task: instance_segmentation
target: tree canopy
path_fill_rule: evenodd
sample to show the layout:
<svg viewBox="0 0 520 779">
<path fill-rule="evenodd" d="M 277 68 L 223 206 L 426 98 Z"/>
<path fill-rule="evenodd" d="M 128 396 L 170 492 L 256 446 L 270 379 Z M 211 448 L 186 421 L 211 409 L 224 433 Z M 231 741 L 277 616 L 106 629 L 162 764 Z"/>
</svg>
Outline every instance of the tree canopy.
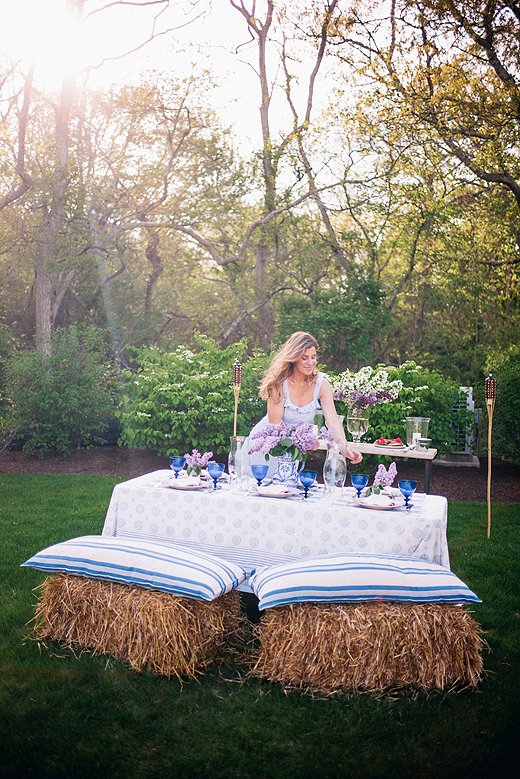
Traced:
<svg viewBox="0 0 520 779">
<path fill-rule="evenodd" d="M 378 360 L 396 364 L 412 358 L 468 384 L 480 378 L 489 354 L 518 340 L 520 235 L 519 82 L 519 4 L 502 0 L 392 0 L 382 3 L 327 0 L 294 4 L 275 0 L 230 0 L 229 7 L 240 26 L 235 45 L 237 69 L 255 70 L 259 144 L 245 152 L 224 114 L 210 105 L 215 84 L 209 56 L 190 65 L 190 52 L 177 47 L 172 62 L 183 60 L 183 67 L 146 71 L 137 79 L 103 88 L 89 80 L 93 66 L 66 74 L 54 91 L 42 90 L 30 65 L 5 58 L 0 64 L 0 275 L 0 321 L 18 344 L 51 354 L 55 329 L 75 325 L 95 325 L 107 331 L 115 357 L 125 364 L 130 346 L 191 346 L 197 330 L 224 347 L 242 338 L 267 350 L 294 329 L 315 331 L 330 365 L 338 369 Z M 131 12 L 130 6 L 146 6 L 158 26 L 160 8 L 177 11 L 172 3 L 101 4 L 92 0 L 67 0 L 80 20 L 92 14 Z M 142 33 L 140 44 L 153 46 L 159 27 L 153 25 Z M 210 5 L 192 3 L 186 22 L 210 11 Z M 170 35 L 173 52 L 178 19 L 159 33 Z M 126 55 L 114 45 L 113 57 Z"/>
</svg>

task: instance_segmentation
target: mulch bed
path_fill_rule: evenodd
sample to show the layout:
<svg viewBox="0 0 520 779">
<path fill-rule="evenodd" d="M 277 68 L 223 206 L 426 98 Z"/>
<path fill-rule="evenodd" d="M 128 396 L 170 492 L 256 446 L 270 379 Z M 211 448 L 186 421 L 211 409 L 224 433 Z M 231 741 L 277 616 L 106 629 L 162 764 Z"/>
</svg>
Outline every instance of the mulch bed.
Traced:
<svg viewBox="0 0 520 779">
<path fill-rule="evenodd" d="M 107 446 L 98 448 L 78 450 L 66 457 L 54 454 L 47 454 L 43 458 L 23 452 L 15 451 L 0 453 L 0 474 L 27 474 L 36 473 L 59 474 L 90 474 L 114 476 L 124 479 L 132 478 L 152 471 L 169 467 L 167 458 L 146 450 L 126 449 L 115 446 Z M 487 459 L 481 458 L 479 467 L 433 464 L 432 493 L 443 495 L 450 500 L 463 500 L 483 502 L 487 501 Z M 494 458 L 492 466 L 492 499 L 501 502 L 520 502 L 520 467 Z M 397 459 L 398 477 L 416 479 L 418 483 L 417 491 L 423 491 L 424 466 L 411 461 L 404 461 Z M 372 474 L 375 470 L 375 463 L 366 468 Z"/>
</svg>

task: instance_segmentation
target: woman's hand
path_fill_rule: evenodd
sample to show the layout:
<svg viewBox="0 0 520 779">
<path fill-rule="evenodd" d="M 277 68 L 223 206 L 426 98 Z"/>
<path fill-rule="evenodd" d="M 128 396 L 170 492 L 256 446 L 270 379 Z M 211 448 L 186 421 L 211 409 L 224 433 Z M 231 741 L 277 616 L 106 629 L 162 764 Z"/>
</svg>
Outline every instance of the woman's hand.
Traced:
<svg viewBox="0 0 520 779">
<path fill-rule="evenodd" d="M 346 446 L 343 451 L 344 456 L 354 464 L 361 462 L 363 458 L 361 452 L 355 450 L 348 446 Z"/>
</svg>

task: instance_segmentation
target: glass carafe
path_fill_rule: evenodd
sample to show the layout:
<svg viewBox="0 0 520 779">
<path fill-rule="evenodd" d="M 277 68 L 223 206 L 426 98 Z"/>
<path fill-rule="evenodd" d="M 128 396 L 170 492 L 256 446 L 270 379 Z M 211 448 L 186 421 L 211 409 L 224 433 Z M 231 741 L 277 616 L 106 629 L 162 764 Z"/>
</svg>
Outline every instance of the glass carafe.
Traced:
<svg viewBox="0 0 520 779">
<path fill-rule="evenodd" d="M 346 460 L 341 452 L 337 443 L 333 443 L 328 446 L 327 456 L 323 468 L 323 478 L 325 495 L 332 501 L 340 500 L 347 475 L 347 465 Z"/>
<path fill-rule="evenodd" d="M 230 485 L 231 488 L 240 488 L 242 481 L 242 470 L 241 466 L 242 452 L 242 446 L 245 440 L 245 436 L 230 436 L 230 447 L 228 457 L 228 469 Z"/>
</svg>

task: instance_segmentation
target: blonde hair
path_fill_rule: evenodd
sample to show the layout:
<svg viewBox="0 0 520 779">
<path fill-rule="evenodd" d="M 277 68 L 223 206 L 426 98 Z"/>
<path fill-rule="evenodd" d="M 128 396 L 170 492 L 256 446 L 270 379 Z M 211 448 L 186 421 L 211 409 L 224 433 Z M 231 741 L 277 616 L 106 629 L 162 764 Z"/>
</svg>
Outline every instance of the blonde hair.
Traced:
<svg viewBox="0 0 520 779">
<path fill-rule="evenodd" d="M 259 390 L 259 394 L 262 399 L 267 400 L 274 392 L 279 396 L 281 395 L 283 381 L 292 375 L 294 368 L 294 364 L 298 359 L 302 357 L 306 350 L 310 348 L 319 348 L 318 342 L 313 336 L 305 332 L 299 331 L 292 334 L 283 345 L 274 357 L 269 367 L 263 377 Z M 314 381 L 316 374 L 316 373 L 309 377 L 308 381 Z"/>
</svg>

